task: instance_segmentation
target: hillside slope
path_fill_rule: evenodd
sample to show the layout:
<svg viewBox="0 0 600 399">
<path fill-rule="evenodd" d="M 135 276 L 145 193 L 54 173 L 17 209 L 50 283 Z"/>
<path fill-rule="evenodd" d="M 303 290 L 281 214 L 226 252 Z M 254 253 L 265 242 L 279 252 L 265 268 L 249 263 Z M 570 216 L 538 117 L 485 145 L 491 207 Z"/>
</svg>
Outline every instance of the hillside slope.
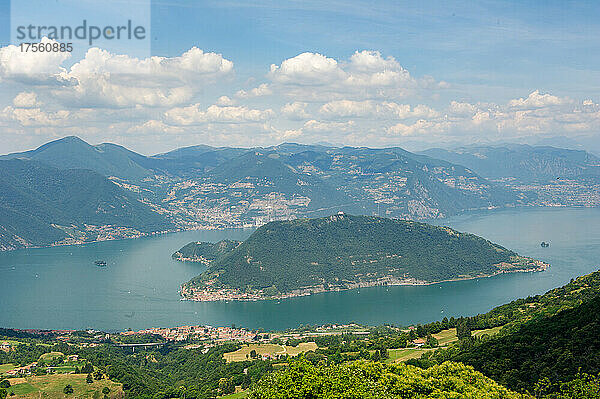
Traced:
<svg viewBox="0 0 600 399">
<path fill-rule="evenodd" d="M 546 265 L 528 258 L 520 257 L 516 253 L 475 235 L 458 232 L 449 228 L 402 220 L 340 214 L 328 217 L 268 223 L 257 230 L 245 241 L 225 255 L 216 258 L 207 271 L 183 286 L 182 294 L 189 299 L 209 298 L 218 290 L 232 290 L 237 299 L 248 299 L 282 295 L 298 295 L 316 292 L 389 284 L 422 284 L 447 280 L 488 276 L 504 272 L 545 269 Z"/>
<path fill-rule="evenodd" d="M 42 246 L 58 243 L 81 242 L 105 238 L 115 238 L 133 236 L 148 232 L 165 230 L 173 227 L 170 222 L 141 202 L 131 193 L 120 188 L 103 176 L 90 170 L 74 169 L 61 170 L 38 162 L 15 159 L 0 161 L 0 249 L 12 249 L 21 247 Z"/>
<path fill-rule="evenodd" d="M 466 147 L 450 150 L 436 148 L 421 152 L 421 154 L 463 165 L 484 177 L 493 179 L 514 178 L 521 181 L 544 180 L 562 178 L 575 178 L 596 177 L 600 176 L 600 159 L 593 155 L 581 150 L 573 150 L 544 146 L 514 145 L 505 145 L 503 146 L 482 146 Z"/>
<path fill-rule="evenodd" d="M 139 164 L 145 157 L 118 145 L 107 143 L 93 146 L 75 136 L 70 136 L 47 143 L 34 150 L 0 156 L 0 160 L 15 159 L 31 160 L 41 162 L 59 169 L 89 169 L 107 177 L 112 176 L 132 180 L 138 180 L 153 174 L 150 170 Z"/>
</svg>

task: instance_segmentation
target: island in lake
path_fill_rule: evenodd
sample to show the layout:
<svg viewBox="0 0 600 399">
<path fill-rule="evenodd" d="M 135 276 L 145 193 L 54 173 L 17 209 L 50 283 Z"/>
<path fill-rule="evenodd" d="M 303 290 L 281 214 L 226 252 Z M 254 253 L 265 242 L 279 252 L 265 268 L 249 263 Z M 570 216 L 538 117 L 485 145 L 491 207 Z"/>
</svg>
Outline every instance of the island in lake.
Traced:
<svg viewBox="0 0 600 399">
<path fill-rule="evenodd" d="M 501 273 L 541 271 L 550 266 L 541 261 L 526 257 L 473 234 L 459 232 L 448 227 L 441 227 L 413 221 L 350 215 L 340 213 L 329 217 L 271 222 L 259 228 L 244 242 L 226 240 L 215 243 L 191 242 L 172 255 L 176 260 L 200 262 L 208 266 L 207 270 L 181 286 L 182 299 L 202 301 L 279 299 L 329 291 L 336 291 L 383 285 L 423 285 L 449 281 L 493 276 Z"/>
</svg>

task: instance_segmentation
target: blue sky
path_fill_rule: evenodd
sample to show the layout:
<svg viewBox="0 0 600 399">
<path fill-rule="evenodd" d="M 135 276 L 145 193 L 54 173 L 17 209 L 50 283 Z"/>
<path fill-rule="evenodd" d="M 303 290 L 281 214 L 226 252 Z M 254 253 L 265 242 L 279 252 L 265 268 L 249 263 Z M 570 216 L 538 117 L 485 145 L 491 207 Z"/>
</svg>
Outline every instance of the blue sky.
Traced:
<svg viewBox="0 0 600 399">
<path fill-rule="evenodd" d="M 66 133 L 77 134 L 92 142 L 115 141 L 148 153 L 167 150 L 174 146 L 206 143 L 224 145 L 265 145 L 285 141 L 327 141 L 339 144 L 383 146 L 400 144 L 409 148 L 507 140 L 533 142 L 561 135 L 580 142 L 594 142 L 600 129 L 600 41 L 600 2 L 540 1 L 426 1 L 422 2 L 370 1 L 151 1 L 151 54 L 162 57 L 161 73 L 136 81 L 124 70 L 134 64 L 118 56 L 139 57 L 133 75 L 152 70 L 134 48 L 109 48 L 100 42 L 96 54 L 80 48 L 69 58 L 36 60 L 4 56 L 7 67 L 0 65 L 0 125 L 8 141 L 4 152 L 31 147 Z M 132 9 L 146 7 L 147 0 L 101 2 L 105 20 L 129 15 Z M 90 11 L 100 3 L 80 1 L 77 11 L 65 0 L 45 2 L 64 18 L 98 14 Z M 0 0 L 0 46 L 7 48 L 10 2 Z M 35 78 L 16 73 L 30 68 Z M 47 63 L 45 71 L 27 67 Z M 173 70 L 171 60 L 182 63 Z M 224 61 L 216 68 L 215 56 Z M 207 71 L 204 63 L 218 69 Z M 196 53 L 183 56 L 196 46 Z M 19 6 L 34 4 L 19 0 Z M 172 80 L 182 75 L 179 85 Z"/>
<path fill-rule="evenodd" d="M 394 57 L 415 75 L 432 75 L 439 79 L 460 83 L 519 88 L 561 89 L 561 94 L 596 93 L 599 85 L 590 88 L 589 75 L 598 76 L 600 65 L 600 26 L 598 22 L 600 2 L 536 1 L 497 1 L 463 2 L 432 1 L 416 2 L 382 1 L 327 2 L 317 1 L 269 1 L 247 2 L 225 1 L 180 2 L 156 1 L 152 7 L 153 53 L 168 56 L 180 53 L 193 45 L 219 52 L 233 59 L 249 73 L 261 72 L 265 66 L 307 51 L 318 52 L 334 58 L 343 58 L 356 50 L 375 49 Z"/>
</svg>

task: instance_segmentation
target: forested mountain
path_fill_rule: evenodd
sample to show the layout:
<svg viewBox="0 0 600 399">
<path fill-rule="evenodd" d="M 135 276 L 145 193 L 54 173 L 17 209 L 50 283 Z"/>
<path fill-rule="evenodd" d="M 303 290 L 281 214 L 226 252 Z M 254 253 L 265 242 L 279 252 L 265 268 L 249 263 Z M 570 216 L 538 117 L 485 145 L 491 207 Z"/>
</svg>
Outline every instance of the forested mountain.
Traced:
<svg viewBox="0 0 600 399">
<path fill-rule="evenodd" d="M 21 159 L 38 161 L 59 169 L 89 169 L 105 176 L 115 176 L 123 179 L 138 180 L 153 174 L 150 170 L 140 165 L 145 157 L 118 145 L 108 143 L 93 146 L 73 135 L 62 139 L 47 143 L 34 150 L 0 156 L 0 160 L 11 159 Z"/>
<path fill-rule="evenodd" d="M 501 145 L 499 146 L 481 146 L 463 147 L 453 150 L 448 150 L 436 148 L 424 151 L 419 153 L 432 157 L 463 165 L 484 177 L 493 179 L 514 178 L 521 181 L 544 180 L 562 178 L 571 178 L 600 177 L 600 158 L 581 150 L 571 150 L 546 146 L 512 145 Z"/>
<path fill-rule="evenodd" d="M 478 329 L 496 326 L 503 326 L 499 334 L 485 339 L 466 338 L 458 346 L 425 354 L 423 359 L 410 362 L 425 367 L 451 360 L 471 365 L 489 377 L 513 389 L 533 392 L 536 386 L 542 386 L 544 392 L 555 392 L 560 384 L 581 377 L 580 373 L 596 375 L 600 372 L 600 341 L 598 333 L 600 326 L 600 271 L 579 277 L 564 286 L 549 291 L 542 295 L 519 299 L 493 309 L 487 313 L 464 319 L 461 323 L 469 329 Z"/>
<path fill-rule="evenodd" d="M 452 356 L 453 360 L 472 365 L 478 370 L 502 384 L 515 389 L 527 389 L 545 377 L 555 382 L 573 379 L 580 372 L 595 374 L 600 373 L 600 314 L 600 296 L 579 305 L 572 309 L 567 309 L 554 315 L 532 320 L 524 324 L 515 332 L 485 340 Z"/>
<path fill-rule="evenodd" d="M 271 222 L 261 227 L 242 243 L 236 246 L 228 253 L 215 257 L 208 270 L 185 285 L 183 295 L 196 300 L 195 295 L 222 289 L 228 289 L 262 297 L 293 293 L 307 289 L 313 291 L 354 288 L 362 286 L 388 284 L 416 284 L 491 275 L 503 272 L 542 269 L 546 266 L 529 258 L 520 257 L 516 253 L 475 235 L 458 232 L 449 228 L 402 220 L 339 214 L 324 218 Z M 204 243 L 193 243 L 178 252 L 191 253 L 195 247 L 205 252 L 211 245 Z"/>
<path fill-rule="evenodd" d="M 169 221 L 138 200 L 134 194 L 119 187 L 103 176 L 90 170 L 78 169 L 58 169 L 39 162 L 17 159 L 0 161 L 0 249 L 9 249 L 21 247 L 50 245 L 55 243 L 82 242 L 100 238 L 136 236 L 142 233 L 165 230 L 174 227 Z"/>
<path fill-rule="evenodd" d="M 223 240 L 216 243 L 202 242 L 192 242 L 186 245 L 172 255 L 173 259 L 184 261 L 199 262 L 209 265 L 210 263 L 223 256 L 229 253 L 238 246 L 242 242 L 230 240 Z"/>
</svg>

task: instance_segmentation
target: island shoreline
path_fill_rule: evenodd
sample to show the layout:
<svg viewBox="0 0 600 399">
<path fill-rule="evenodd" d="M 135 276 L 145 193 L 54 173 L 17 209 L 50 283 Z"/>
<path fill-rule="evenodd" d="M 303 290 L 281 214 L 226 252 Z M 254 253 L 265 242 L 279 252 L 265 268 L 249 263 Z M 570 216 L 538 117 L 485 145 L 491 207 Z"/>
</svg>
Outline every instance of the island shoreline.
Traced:
<svg viewBox="0 0 600 399">
<path fill-rule="evenodd" d="M 464 277 L 460 277 L 432 282 L 428 281 L 419 280 L 412 278 L 400 279 L 390 276 L 379 279 L 374 281 L 353 283 L 355 286 L 342 288 L 338 287 L 330 289 L 324 289 L 324 286 L 311 286 L 274 296 L 264 296 L 253 293 L 244 293 L 239 290 L 224 288 L 221 290 L 201 290 L 192 288 L 191 290 L 182 285 L 180 291 L 181 301 L 204 302 L 227 302 L 231 301 L 242 302 L 251 302 L 275 300 L 294 298 L 329 292 L 338 292 L 354 290 L 362 288 L 366 288 L 390 286 L 427 286 L 451 282 L 464 281 L 494 277 L 503 274 L 543 272 L 547 270 L 551 264 L 538 260 L 532 259 L 536 266 L 531 268 L 512 270 L 499 270 L 492 274 Z M 191 293 L 203 293 L 200 298 L 196 295 L 192 297 L 185 297 L 188 290 Z M 231 292 L 232 295 L 226 296 L 227 292 Z"/>
</svg>

